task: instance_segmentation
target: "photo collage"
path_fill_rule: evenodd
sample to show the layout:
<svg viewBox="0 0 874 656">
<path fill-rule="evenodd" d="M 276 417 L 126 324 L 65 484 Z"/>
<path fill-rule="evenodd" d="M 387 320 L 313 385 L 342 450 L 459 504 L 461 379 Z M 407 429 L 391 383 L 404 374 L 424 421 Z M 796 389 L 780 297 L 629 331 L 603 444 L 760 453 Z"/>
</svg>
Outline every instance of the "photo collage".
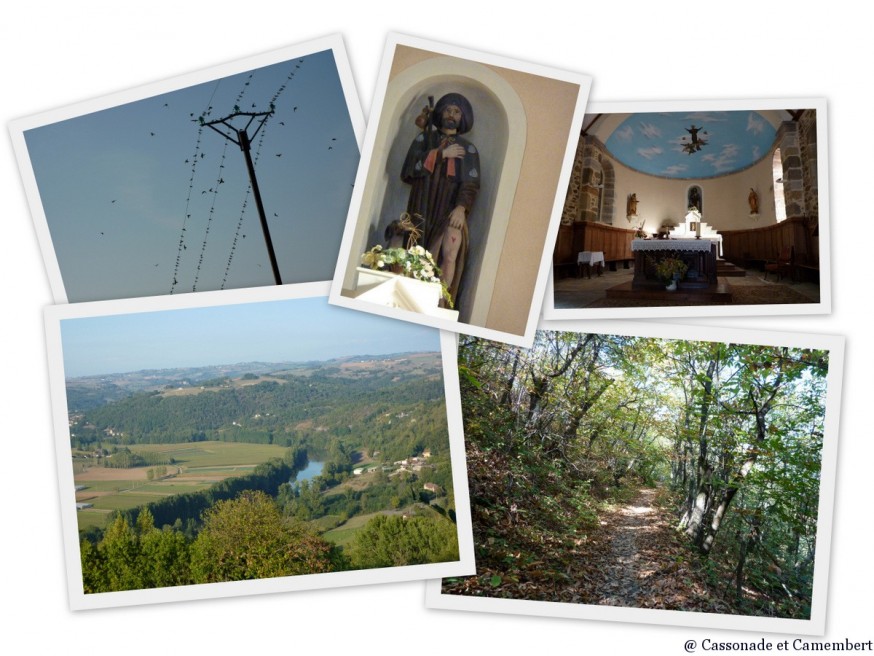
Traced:
<svg viewBox="0 0 874 656">
<path fill-rule="evenodd" d="M 825 633 L 845 339 L 836 335 L 732 327 L 735 320 L 832 313 L 827 102 L 820 97 L 628 102 L 590 101 L 592 76 L 392 32 L 387 37 L 366 121 L 342 35 L 327 36 L 16 120 L 9 129 L 52 295 L 44 316 L 68 603 L 79 610 L 399 582 L 424 581 L 426 608 L 812 635 Z"/>
</svg>

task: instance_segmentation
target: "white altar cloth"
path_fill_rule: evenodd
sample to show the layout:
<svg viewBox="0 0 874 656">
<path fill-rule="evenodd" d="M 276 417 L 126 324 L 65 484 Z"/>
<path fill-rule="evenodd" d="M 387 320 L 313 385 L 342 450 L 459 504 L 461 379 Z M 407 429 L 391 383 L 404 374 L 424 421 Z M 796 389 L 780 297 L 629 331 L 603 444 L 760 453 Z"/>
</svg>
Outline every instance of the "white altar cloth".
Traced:
<svg viewBox="0 0 874 656">
<path fill-rule="evenodd" d="M 666 251 L 711 252 L 711 244 L 716 240 L 705 239 L 701 239 L 660 239 L 656 240 L 634 239 L 631 243 L 631 251 Z"/>
</svg>

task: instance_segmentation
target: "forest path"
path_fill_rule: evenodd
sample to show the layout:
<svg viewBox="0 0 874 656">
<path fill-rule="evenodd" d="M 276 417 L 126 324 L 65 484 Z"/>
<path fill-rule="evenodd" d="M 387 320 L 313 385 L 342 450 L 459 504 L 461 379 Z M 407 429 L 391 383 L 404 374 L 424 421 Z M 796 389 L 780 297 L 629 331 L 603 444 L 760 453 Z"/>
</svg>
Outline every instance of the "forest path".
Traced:
<svg viewBox="0 0 874 656">
<path fill-rule="evenodd" d="M 707 605 L 708 593 L 707 587 L 690 565 L 690 554 L 675 530 L 676 520 L 666 508 L 658 503 L 658 490 L 654 488 L 641 488 L 631 502 L 603 511 L 600 515 L 601 533 L 594 564 L 600 574 L 600 579 L 586 580 L 587 596 L 594 599 L 593 603 L 601 605 L 644 608 L 697 609 Z"/>
<path fill-rule="evenodd" d="M 653 563 L 645 557 L 653 533 L 658 532 L 657 514 L 654 504 L 656 490 L 652 488 L 642 488 L 631 503 L 613 509 L 601 516 L 601 524 L 612 536 L 604 544 L 610 548 L 603 555 L 598 569 L 603 577 L 594 590 L 598 604 L 614 606 L 639 606 L 638 599 L 643 581 L 654 571 Z"/>
</svg>

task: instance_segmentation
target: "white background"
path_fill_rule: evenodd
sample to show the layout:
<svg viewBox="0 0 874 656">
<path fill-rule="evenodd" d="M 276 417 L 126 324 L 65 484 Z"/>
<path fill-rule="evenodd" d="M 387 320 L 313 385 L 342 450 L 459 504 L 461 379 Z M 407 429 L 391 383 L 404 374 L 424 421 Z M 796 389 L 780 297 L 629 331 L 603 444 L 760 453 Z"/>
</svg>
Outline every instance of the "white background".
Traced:
<svg viewBox="0 0 874 656">
<path fill-rule="evenodd" d="M 0 21 L 3 123 L 15 118 L 335 32 L 344 36 L 365 114 L 369 108 L 386 33 L 396 31 L 594 75 L 593 100 L 658 100 L 826 96 L 828 103 L 834 311 L 831 316 L 713 319 L 710 324 L 841 334 L 848 336 L 831 565 L 827 640 L 871 640 L 871 463 L 874 452 L 870 427 L 872 344 L 866 325 L 872 300 L 870 256 L 871 220 L 871 49 L 868 19 L 823 3 L 720 2 L 706 3 L 537 2 L 470 7 L 460 2 L 303 3 L 191 2 L 15 2 Z M 41 309 L 52 299 L 8 137 L 2 160 L 2 337 L 2 412 L 4 516 L 2 523 L 2 644 L 6 653 L 141 654 L 171 650 L 177 653 L 353 652 L 376 653 L 557 653 L 682 654 L 685 639 L 754 640 L 761 634 L 425 610 L 423 584 L 411 583 L 72 613 L 67 605 Z"/>
</svg>

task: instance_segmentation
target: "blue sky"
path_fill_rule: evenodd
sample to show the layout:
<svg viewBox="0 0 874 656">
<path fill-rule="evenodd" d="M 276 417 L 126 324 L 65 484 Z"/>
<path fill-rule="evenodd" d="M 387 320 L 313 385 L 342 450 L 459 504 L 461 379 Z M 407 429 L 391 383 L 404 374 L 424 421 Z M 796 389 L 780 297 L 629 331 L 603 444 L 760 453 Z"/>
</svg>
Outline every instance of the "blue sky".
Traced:
<svg viewBox="0 0 874 656">
<path fill-rule="evenodd" d="M 255 167 L 283 283 L 329 280 L 333 275 L 360 154 L 332 52 L 325 51 L 25 131 L 26 142 L 68 298 L 72 302 L 213 290 L 237 288 L 274 284 L 254 199 L 250 195 L 243 211 L 249 179 L 241 149 L 207 128 L 200 130 L 197 118 L 211 107 L 207 121 L 240 111 L 265 112 L 276 93 L 275 111 L 253 143 L 253 157 L 263 136 Z"/>
<path fill-rule="evenodd" d="M 709 112 L 698 111 L 694 112 L 648 113 L 633 114 L 616 128 L 604 145 L 622 163 L 638 171 L 662 177 L 696 179 L 718 176 L 750 166 L 768 153 L 776 134 L 774 127 L 757 111 L 723 111 Z M 684 145 L 690 144 L 692 138 L 688 128 L 700 128 L 696 136 L 707 143 L 690 153 L 684 150 Z"/>
<path fill-rule="evenodd" d="M 375 355 L 401 352 L 440 351 L 439 330 L 329 305 L 326 297 L 320 297 L 107 316 L 67 319 L 60 321 L 65 377 L 73 377 L 153 369 L 203 366 L 255 361 L 273 362 L 323 360 L 352 355 Z"/>
</svg>

